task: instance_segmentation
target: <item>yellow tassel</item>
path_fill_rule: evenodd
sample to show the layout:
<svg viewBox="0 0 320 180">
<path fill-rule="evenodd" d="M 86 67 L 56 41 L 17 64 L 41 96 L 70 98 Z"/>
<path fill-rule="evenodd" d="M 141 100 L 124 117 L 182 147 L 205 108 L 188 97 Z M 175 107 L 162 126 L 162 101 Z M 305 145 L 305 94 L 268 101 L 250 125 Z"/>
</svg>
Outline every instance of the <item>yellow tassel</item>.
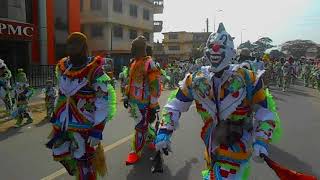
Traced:
<svg viewBox="0 0 320 180">
<path fill-rule="evenodd" d="M 95 168 L 99 176 L 104 177 L 107 173 L 107 165 L 105 159 L 104 151 L 103 147 L 100 142 L 96 150 L 94 159 L 93 160 L 93 165 Z"/>
</svg>

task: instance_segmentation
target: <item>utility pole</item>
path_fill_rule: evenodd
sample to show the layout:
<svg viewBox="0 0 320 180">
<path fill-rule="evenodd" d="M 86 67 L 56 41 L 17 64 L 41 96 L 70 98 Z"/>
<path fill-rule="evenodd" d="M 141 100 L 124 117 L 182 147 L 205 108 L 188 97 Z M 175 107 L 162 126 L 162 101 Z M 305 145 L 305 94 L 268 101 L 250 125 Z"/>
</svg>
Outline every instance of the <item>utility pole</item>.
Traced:
<svg viewBox="0 0 320 180">
<path fill-rule="evenodd" d="M 209 19 L 207 17 L 206 22 L 206 32 L 209 32 Z"/>
</svg>

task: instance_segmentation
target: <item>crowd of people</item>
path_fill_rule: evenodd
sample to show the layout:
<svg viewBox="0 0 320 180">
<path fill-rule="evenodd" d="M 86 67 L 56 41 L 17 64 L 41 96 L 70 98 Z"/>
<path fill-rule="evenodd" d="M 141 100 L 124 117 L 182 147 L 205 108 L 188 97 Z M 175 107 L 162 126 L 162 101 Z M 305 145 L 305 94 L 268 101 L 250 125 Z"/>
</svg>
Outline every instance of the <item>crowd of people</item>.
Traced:
<svg viewBox="0 0 320 180">
<path fill-rule="evenodd" d="M 13 85 L 11 85 L 12 80 L 12 76 L 11 72 L 3 60 L 0 59 L 0 97 L 3 102 L 5 106 L 6 114 L 9 118 L 17 120 L 15 126 L 17 129 L 23 125 L 23 120 L 27 119 L 25 124 L 29 124 L 33 122 L 32 116 L 29 105 L 31 97 L 35 94 L 35 89 L 32 87 L 30 85 L 26 74 L 22 68 L 18 69 L 15 78 Z M 45 103 L 47 115 L 46 114 L 46 119 L 48 119 L 52 116 L 53 112 L 55 99 L 57 95 L 57 91 L 54 85 L 52 80 L 47 80 L 46 87 L 42 89 L 45 95 Z"/>
<path fill-rule="evenodd" d="M 319 86 L 319 68 L 314 66 L 307 60 L 294 61 L 292 57 L 273 60 L 266 54 L 261 60 L 252 58 L 249 49 L 243 49 L 237 59 L 233 39 L 226 30 L 223 24 L 220 24 L 218 30 L 210 35 L 207 41 L 203 57 L 196 60 L 194 64 L 182 63 L 174 63 L 164 68 L 152 59 L 152 48 L 147 45 L 147 40 L 142 36 L 137 37 L 131 44 L 132 57 L 128 67 L 125 66 L 119 76 L 123 105 L 128 111 L 135 123 L 131 149 L 125 161 L 126 165 L 138 164 L 145 146 L 157 152 L 169 155 L 171 148 L 171 138 L 179 126 L 181 114 L 189 110 L 193 101 L 203 123 L 201 138 L 205 146 L 205 157 L 207 168 L 202 172 L 203 180 L 224 179 L 248 179 L 251 159 L 259 162 L 263 161 L 263 156 L 268 156 L 269 144 L 279 139 L 281 134 L 280 120 L 276 106 L 268 87 L 273 84 L 285 91 L 293 84 L 298 77 L 304 78 L 305 86 Z M 53 87 L 53 80 L 48 80 L 45 90 L 46 97 L 47 117 L 52 125 L 52 131 L 46 146 L 51 149 L 54 160 L 64 166 L 68 173 L 78 179 L 93 180 L 106 174 L 106 168 L 104 152 L 101 142 L 105 125 L 112 120 L 116 112 L 117 97 L 111 79 L 104 70 L 105 62 L 101 56 L 91 57 L 88 52 L 87 37 L 82 33 L 74 32 L 67 39 L 67 56 L 58 62 L 56 70 L 57 87 Z M 27 118 L 28 123 L 32 122 L 28 101 L 33 93 L 23 70 L 19 70 L 14 89 L 10 85 L 11 73 L 3 61 L 0 61 L 0 94 L 8 109 L 17 119 L 16 127 L 20 127 L 23 119 Z M 167 87 L 174 90 L 169 97 L 167 103 L 163 108 L 160 119 L 158 115 L 160 109 L 159 100 L 162 90 Z M 13 89 L 15 98 L 10 98 Z"/>
<path fill-rule="evenodd" d="M 295 85 L 298 79 L 303 80 L 305 87 L 317 88 L 320 92 L 320 66 L 310 60 L 303 57 L 299 59 L 294 59 L 291 55 L 287 58 L 283 57 L 277 58 L 271 58 L 267 53 L 261 58 L 262 60 L 256 59 L 258 58 L 251 57 L 249 49 L 242 49 L 237 63 L 239 63 L 246 67 L 252 67 L 256 71 L 265 71 L 264 82 L 267 87 L 270 85 L 276 86 L 285 92 L 291 85 Z"/>
</svg>

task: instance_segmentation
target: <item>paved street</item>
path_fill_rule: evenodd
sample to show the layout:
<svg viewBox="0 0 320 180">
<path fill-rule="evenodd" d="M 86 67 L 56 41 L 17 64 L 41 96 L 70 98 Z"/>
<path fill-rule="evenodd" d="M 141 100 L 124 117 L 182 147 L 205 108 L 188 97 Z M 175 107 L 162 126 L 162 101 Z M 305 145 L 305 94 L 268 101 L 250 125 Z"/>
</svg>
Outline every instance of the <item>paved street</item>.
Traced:
<svg viewBox="0 0 320 180">
<path fill-rule="evenodd" d="M 195 111 L 195 107 L 193 107 L 181 117 L 180 129 L 174 135 L 172 139 L 173 143 L 172 149 L 173 153 L 169 156 L 165 158 L 165 172 L 162 174 L 151 174 L 150 171 L 151 164 L 149 160 L 149 155 L 144 156 L 140 163 L 134 166 L 126 167 L 124 163 L 126 156 L 130 149 L 128 138 L 131 134 L 133 129 L 133 121 L 129 117 L 119 101 L 117 117 L 105 128 L 103 144 L 107 147 L 106 157 L 108 165 L 109 175 L 104 179 L 115 180 L 158 180 L 162 179 L 171 180 L 195 180 L 200 179 L 200 173 L 204 166 L 203 153 L 204 147 L 200 139 L 200 131 L 202 123 Z M 320 134 L 320 110 L 320 96 L 316 91 L 299 86 L 294 86 L 286 94 L 272 87 L 273 93 L 278 103 L 284 133 L 281 141 L 277 144 L 271 147 L 270 154 L 273 159 L 292 169 L 312 174 L 320 178 L 320 156 L 319 158 L 320 146 L 319 140 Z M 7 132 L 0 135 L 0 179 L 7 180 L 36 180 L 47 177 L 62 180 L 72 179 L 61 170 L 62 166 L 52 160 L 49 150 L 45 148 L 44 144 L 46 143 L 50 128 L 49 124 L 24 126 L 21 130 L 15 129 L 11 129 Z M 268 168 L 266 164 L 253 164 L 251 180 L 270 180 L 277 179 L 272 170 Z M 164 104 L 169 93 L 165 91 L 161 99 L 161 104 Z"/>
</svg>

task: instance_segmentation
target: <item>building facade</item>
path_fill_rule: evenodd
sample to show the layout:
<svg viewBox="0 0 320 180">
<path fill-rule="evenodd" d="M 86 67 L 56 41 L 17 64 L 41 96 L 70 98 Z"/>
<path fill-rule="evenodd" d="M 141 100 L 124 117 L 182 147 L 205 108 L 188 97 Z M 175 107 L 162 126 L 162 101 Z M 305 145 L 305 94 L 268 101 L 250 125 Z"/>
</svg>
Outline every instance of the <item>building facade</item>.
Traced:
<svg viewBox="0 0 320 180">
<path fill-rule="evenodd" d="M 175 60 L 183 61 L 193 59 L 196 52 L 194 51 L 199 51 L 199 48 L 205 45 L 205 43 L 210 34 L 211 33 L 203 32 L 188 32 L 183 31 L 179 32 L 169 32 L 163 33 L 164 37 L 163 41 L 162 43 L 164 48 L 164 52 L 168 57 L 169 61 L 177 61 Z"/>
<path fill-rule="evenodd" d="M 4 60 L 8 66 L 15 69 L 19 68 L 23 68 L 27 71 L 30 64 L 40 65 L 55 64 L 59 59 L 65 55 L 65 41 L 68 34 L 75 31 L 80 31 L 80 0 L 0 0 L 0 58 Z"/>
<path fill-rule="evenodd" d="M 89 50 L 93 55 L 103 55 L 110 54 L 115 63 L 115 69 L 118 73 L 122 66 L 128 64 L 131 57 L 130 55 L 131 43 L 137 36 L 142 35 L 146 37 L 149 44 L 153 44 L 153 33 L 162 31 L 162 21 L 154 21 L 154 14 L 163 12 L 163 0 L 81 0 L 81 31 L 88 36 Z"/>
</svg>

